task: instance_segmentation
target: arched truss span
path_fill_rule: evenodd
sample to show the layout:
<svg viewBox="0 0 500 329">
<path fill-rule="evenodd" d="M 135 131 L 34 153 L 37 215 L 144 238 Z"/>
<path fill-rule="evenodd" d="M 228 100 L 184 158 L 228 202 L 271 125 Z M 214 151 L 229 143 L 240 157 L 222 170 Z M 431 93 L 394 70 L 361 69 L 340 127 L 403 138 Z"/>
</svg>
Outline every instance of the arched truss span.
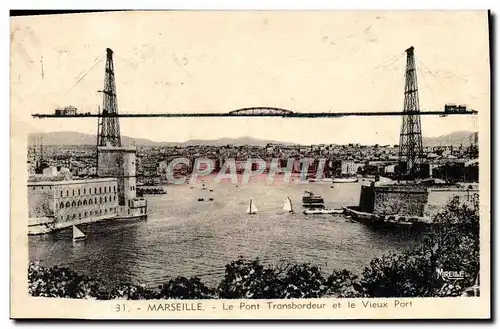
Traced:
<svg viewBox="0 0 500 329">
<path fill-rule="evenodd" d="M 293 114 L 294 112 L 290 110 L 278 108 L 270 107 L 249 107 L 251 108 L 246 108 L 235 110 L 229 112 L 230 115 L 241 116 L 260 116 L 258 115 L 265 116 L 285 116 Z"/>
</svg>

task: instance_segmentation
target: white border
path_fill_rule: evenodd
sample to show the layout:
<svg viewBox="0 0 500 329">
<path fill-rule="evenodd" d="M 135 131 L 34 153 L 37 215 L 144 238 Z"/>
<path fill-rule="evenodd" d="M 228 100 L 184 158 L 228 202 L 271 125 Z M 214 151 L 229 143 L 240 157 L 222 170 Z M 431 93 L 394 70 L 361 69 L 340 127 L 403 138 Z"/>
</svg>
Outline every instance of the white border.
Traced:
<svg viewBox="0 0 500 329">
<path fill-rule="evenodd" d="M 370 1 L 338 1 L 334 0 L 328 1 L 313 0 L 299 1 L 280 1 L 262 0 L 244 1 L 228 0 L 196 1 L 191 0 L 177 1 L 153 1 L 149 0 L 133 1 L 111 1 L 105 4 L 101 1 L 89 0 L 78 3 L 74 2 L 47 0 L 42 2 L 38 1 L 3 1 L 2 4 L 7 4 L 1 19 L 4 31 L 9 30 L 9 17 L 6 10 L 13 9 L 31 9 L 35 8 L 54 9 L 64 8 L 77 10 L 92 9 L 103 7 L 107 9 L 121 9 L 125 7 L 137 9 L 213 9 L 222 10 L 265 9 L 271 10 L 288 9 L 307 9 L 311 10 L 330 9 L 468 9 L 491 9 L 498 14 L 498 0 L 484 1 L 466 1 L 462 0 L 448 1 L 423 0 L 417 1 Z M 5 45 L 1 50 L 3 63 L 2 70 L 4 80 L 2 99 L 4 106 L 3 117 L 0 121 L 2 134 L 1 146 L 5 153 L 10 154 L 9 101 L 9 61 L 9 33 L 4 33 Z M 0 169 L 3 175 L 1 187 L 3 190 L 0 199 L 2 203 L 1 211 L 3 212 L 2 221 L 4 236 L 3 260 L 8 261 L 10 254 L 9 220 L 10 201 L 8 197 L 10 190 L 10 163 L 4 160 L 0 164 Z M 1 271 L 2 281 L 4 289 L 2 305 L 3 314 L 2 318 L 9 327 L 15 324 L 11 321 L 5 321 L 9 316 L 9 298 L 8 271 Z M 262 327 L 279 325 L 276 323 L 256 323 L 252 325 Z M 498 224 L 492 235 L 498 236 Z M 370 326 L 379 325 L 385 327 L 385 323 L 377 324 L 372 322 Z M 437 323 L 426 323 L 426 326 L 440 325 Z M 167 323 L 168 326 L 178 326 L 173 323 Z M 497 218 L 495 209 L 493 219 Z M 348 324 L 335 323 L 336 326 Z M 121 326 L 122 323 L 109 325 Z M 50 322 L 44 326 L 53 326 Z M 496 93 L 497 85 L 492 92 Z M 136 327 L 142 324 L 131 324 Z M 494 37 L 496 42 L 497 37 L 495 33 Z M 495 129 L 492 133 L 496 136 Z M 220 323 L 214 323 L 217 327 Z M 105 326 L 101 324 L 96 327 Z M 397 322 L 392 325 L 399 325 Z M 472 322 L 468 325 L 473 326 Z M 134 7 L 140 4 L 140 7 Z M 303 322 L 301 325 L 306 326 Z M 495 74 L 499 73 L 495 70 Z"/>
</svg>

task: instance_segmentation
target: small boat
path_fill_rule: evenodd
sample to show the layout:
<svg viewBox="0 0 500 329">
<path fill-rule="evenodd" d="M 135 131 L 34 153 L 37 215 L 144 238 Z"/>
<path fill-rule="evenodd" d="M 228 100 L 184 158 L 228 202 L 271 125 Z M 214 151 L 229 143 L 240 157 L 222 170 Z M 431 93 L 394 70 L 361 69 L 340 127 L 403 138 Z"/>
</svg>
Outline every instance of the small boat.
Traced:
<svg viewBox="0 0 500 329">
<path fill-rule="evenodd" d="M 86 235 L 74 225 L 73 226 L 73 241 L 81 241 L 86 239 Z"/>
<path fill-rule="evenodd" d="M 291 200 L 288 196 L 286 200 L 285 198 L 283 209 L 284 212 L 293 213 L 295 213 L 294 212 Z"/>
<path fill-rule="evenodd" d="M 333 179 L 331 178 L 313 178 L 309 179 L 309 182 L 314 183 L 332 183 L 333 181 Z"/>
<path fill-rule="evenodd" d="M 208 191 L 212 192 L 215 190 L 211 189 Z"/>
<path fill-rule="evenodd" d="M 320 208 L 316 209 L 308 209 L 304 210 L 304 214 L 341 214 L 345 211 L 342 209 L 323 209 Z"/>
<path fill-rule="evenodd" d="M 253 215 L 251 214 L 256 214 L 258 210 L 255 206 L 252 199 L 250 199 L 249 206 L 247 210 L 247 214 Z"/>
<path fill-rule="evenodd" d="M 204 201 L 204 198 L 198 198 L 198 201 Z"/>
<path fill-rule="evenodd" d="M 209 198 L 209 201 L 213 201 L 215 199 L 213 198 Z"/>
<path fill-rule="evenodd" d="M 356 177 L 348 177 L 342 178 L 338 177 L 340 178 L 333 178 L 332 182 L 335 183 L 353 183 L 358 182 L 358 178 Z"/>
</svg>

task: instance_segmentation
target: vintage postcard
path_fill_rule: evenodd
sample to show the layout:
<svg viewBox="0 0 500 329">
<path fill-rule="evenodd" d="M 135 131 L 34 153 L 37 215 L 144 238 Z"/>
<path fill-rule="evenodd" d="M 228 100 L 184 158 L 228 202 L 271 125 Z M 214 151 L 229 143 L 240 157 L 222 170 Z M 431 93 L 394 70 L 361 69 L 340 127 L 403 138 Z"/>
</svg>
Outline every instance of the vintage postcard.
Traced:
<svg viewBox="0 0 500 329">
<path fill-rule="evenodd" d="M 389 319 L 490 318 L 490 20 L 488 11 L 129 11 L 11 17 L 11 318 L 159 319 Z"/>
</svg>

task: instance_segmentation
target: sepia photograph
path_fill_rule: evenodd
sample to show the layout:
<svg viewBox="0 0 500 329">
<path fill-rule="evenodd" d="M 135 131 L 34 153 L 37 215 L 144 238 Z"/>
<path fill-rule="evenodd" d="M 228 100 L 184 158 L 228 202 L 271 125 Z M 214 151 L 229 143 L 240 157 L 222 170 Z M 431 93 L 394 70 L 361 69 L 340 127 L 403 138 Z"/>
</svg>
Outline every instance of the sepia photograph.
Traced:
<svg viewBox="0 0 500 329">
<path fill-rule="evenodd" d="M 11 187 L 11 317 L 98 318 L 156 317 L 209 318 L 292 318 L 490 317 L 490 13 L 483 11 L 137 11 L 47 14 L 10 17 Z M 64 313 L 60 307 L 66 303 L 73 306 Z"/>
</svg>

